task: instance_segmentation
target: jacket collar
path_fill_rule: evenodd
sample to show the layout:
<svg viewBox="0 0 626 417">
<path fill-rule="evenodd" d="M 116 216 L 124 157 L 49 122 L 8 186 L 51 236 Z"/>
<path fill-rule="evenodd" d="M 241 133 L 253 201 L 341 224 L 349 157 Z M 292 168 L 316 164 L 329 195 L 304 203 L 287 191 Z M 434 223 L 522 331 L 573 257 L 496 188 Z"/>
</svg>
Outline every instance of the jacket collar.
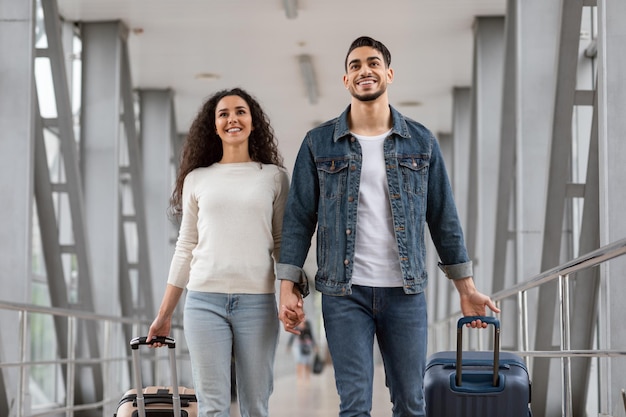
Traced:
<svg viewBox="0 0 626 417">
<path fill-rule="evenodd" d="M 404 138 L 409 138 L 410 136 L 406 121 L 403 115 L 390 105 L 390 107 L 392 118 L 392 127 L 391 134 L 395 134 Z M 348 115 L 350 111 L 351 105 L 348 105 L 341 115 L 336 119 L 333 139 L 335 143 L 340 139 L 351 135 L 348 124 Z"/>
</svg>

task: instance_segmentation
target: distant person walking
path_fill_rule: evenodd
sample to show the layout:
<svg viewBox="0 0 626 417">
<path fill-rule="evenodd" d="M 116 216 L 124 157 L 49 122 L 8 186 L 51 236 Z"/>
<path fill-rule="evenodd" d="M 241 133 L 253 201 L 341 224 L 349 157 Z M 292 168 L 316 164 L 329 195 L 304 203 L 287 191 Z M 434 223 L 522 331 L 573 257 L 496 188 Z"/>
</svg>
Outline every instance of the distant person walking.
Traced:
<svg viewBox="0 0 626 417">
<path fill-rule="evenodd" d="M 318 349 L 311 328 L 310 322 L 306 320 L 297 327 L 300 332 L 299 334 L 291 334 L 290 338 L 288 342 L 287 349 L 292 352 L 296 365 L 296 372 L 298 380 L 307 381 L 311 374 L 313 362 Z"/>
</svg>

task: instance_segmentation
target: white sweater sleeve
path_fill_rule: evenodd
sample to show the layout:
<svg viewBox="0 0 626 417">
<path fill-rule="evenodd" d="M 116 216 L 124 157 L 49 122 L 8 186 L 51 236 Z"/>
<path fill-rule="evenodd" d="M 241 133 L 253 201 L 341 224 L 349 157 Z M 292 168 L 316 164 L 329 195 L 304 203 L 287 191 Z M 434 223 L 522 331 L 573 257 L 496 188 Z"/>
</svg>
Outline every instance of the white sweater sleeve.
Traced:
<svg viewBox="0 0 626 417">
<path fill-rule="evenodd" d="M 182 218 L 175 250 L 170 267 L 167 283 L 183 289 L 188 283 L 192 259 L 192 254 L 198 242 L 198 230 L 197 226 L 198 218 L 198 203 L 195 195 L 194 184 L 194 172 L 190 172 L 186 177 L 183 185 L 182 206 Z"/>
<path fill-rule="evenodd" d="M 282 237 L 282 226 L 284 213 L 289 190 L 289 179 L 285 170 L 279 169 L 277 176 L 277 191 L 273 206 L 273 210 L 272 227 L 274 243 L 273 257 L 276 263 L 278 262 L 280 257 L 280 252 Z"/>
</svg>

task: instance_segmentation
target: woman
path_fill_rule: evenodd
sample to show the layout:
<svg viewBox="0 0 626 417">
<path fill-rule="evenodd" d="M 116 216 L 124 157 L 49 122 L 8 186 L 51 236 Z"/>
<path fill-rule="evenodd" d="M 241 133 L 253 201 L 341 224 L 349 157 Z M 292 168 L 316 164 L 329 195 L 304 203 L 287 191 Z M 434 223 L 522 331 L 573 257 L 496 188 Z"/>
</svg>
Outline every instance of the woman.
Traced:
<svg viewBox="0 0 626 417">
<path fill-rule="evenodd" d="M 181 219 L 179 234 L 169 273 L 166 290 L 157 316 L 149 329 L 148 338 L 169 335 L 172 315 L 185 287 L 187 294 L 184 310 L 184 332 L 190 354 L 193 377 L 201 417 L 229 416 L 231 392 L 231 354 L 235 360 L 237 392 L 241 415 L 259 417 L 268 416 L 268 400 L 273 388 L 273 365 L 279 331 L 276 306 L 274 264 L 280 250 L 282 218 L 289 186 L 288 179 L 269 120 L 256 100 L 243 90 L 236 88 L 218 92 L 206 101 L 193 123 L 183 148 L 180 166 L 170 204 L 173 213 Z"/>
<path fill-rule="evenodd" d="M 296 372 L 298 380 L 308 380 L 310 376 L 315 356 L 318 350 L 314 339 L 309 320 L 305 320 L 296 328 L 301 332 L 297 335 L 292 333 L 287 345 L 287 349 L 293 353 L 296 364 Z M 295 340 L 297 343 L 293 344 Z"/>
</svg>

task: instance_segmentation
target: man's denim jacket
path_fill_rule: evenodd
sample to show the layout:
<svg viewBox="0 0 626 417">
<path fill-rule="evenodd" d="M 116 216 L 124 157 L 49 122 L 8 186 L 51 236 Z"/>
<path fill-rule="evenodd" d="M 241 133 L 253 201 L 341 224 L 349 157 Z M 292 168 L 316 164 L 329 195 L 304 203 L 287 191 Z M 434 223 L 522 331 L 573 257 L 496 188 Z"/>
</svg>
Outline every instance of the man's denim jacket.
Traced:
<svg viewBox="0 0 626 417">
<path fill-rule="evenodd" d="M 281 252 L 277 270 L 277 278 L 295 281 L 303 295 L 308 295 L 308 282 L 302 269 L 317 225 L 317 271 L 314 285 L 320 292 L 331 295 L 350 294 L 356 236 L 357 209 L 362 161 L 361 148 L 357 139 L 350 133 L 348 125 L 349 106 L 340 116 L 308 132 L 300 148 L 293 172 L 292 181 L 283 222 Z M 422 292 L 428 283 L 425 260 L 426 250 L 424 239 L 425 225 L 429 226 L 431 236 L 441 260 L 439 266 L 450 280 L 472 276 L 472 264 L 468 257 L 460 224 L 443 158 L 437 141 L 431 132 L 419 123 L 407 118 L 391 107 L 393 126 L 390 134 L 384 142 L 384 153 L 388 186 L 388 194 L 398 249 L 405 293 L 412 294 Z"/>
</svg>

